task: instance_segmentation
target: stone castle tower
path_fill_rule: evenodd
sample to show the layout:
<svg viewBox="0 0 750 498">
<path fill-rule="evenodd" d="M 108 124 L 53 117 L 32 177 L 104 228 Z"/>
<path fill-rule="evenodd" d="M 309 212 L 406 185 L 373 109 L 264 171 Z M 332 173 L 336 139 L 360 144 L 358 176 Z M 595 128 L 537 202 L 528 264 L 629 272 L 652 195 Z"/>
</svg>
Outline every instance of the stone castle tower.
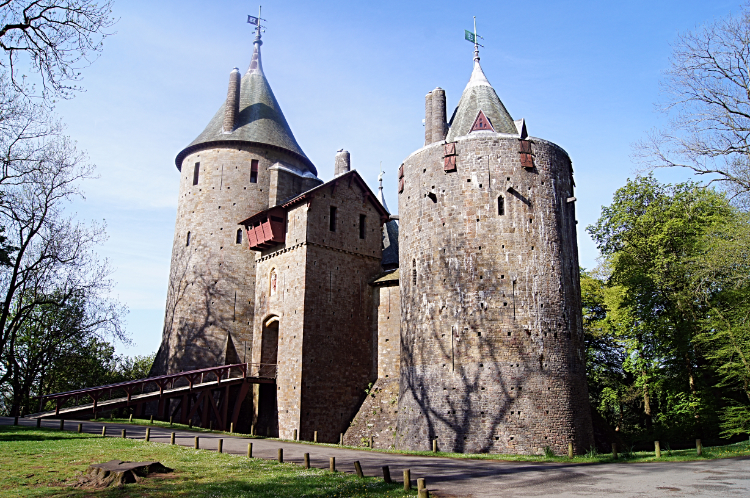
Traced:
<svg viewBox="0 0 750 498">
<path fill-rule="evenodd" d="M 584 360 L 572 169 L 568 153 L 553 143 L 528 136 L 524 121 L 513 121 L 484 74 L 475 51 L 474 70 L 451 119 L 447 121 L 445 92 L 438 87 L 426 96 L 425 145 L 403 161 L 398 174 L 400 225 L 385 205 L 382 184 L 376 195 L 352 166 L 348 151 L 336 153 L 334 178 L 323 182 L 295 139 L 263 72 L 258 32 L 249 69 L 242 78 L 237 68 L 231 72 L 226 100 L 202 133 L 175 158 L 180 175 L 179 199 L 162 342 L 151 373 L 156 375 L 236 363 L 252 363 L 248 376 L 266 380 L 252 388 L 222 388 L 203 398 L 193 393 L 165 404 L 169 411 L 204 427 L 226 427 L 229 405 L 238 429 L 265 435 L 361 445 L 428 450 L 436 438 L 442 451 L 509 453 L 565 452 L 570 441 L 580 453 L 593 444 Z M 261 364 L 272 368 L 273 375 L 260 375 Z"/>
<path fill-rule="evenodd" d="M 426 451 L 434 438 L 443 452 L 537 453 L 548 447 L 562 454 L 571 440 L 579 453 L 593 444 L 585 371 L 571 158 L 562 148 L 546 140 L 528 137 L 524 120 L 514 122 L 485 76 L 476 50 L 473 73 L 449 122 L 446 118 L 445 92 L 440 87 L 426 96 L 425 146 L 409 156 L 399 170 L 401 341 L 397 447 Z"/>
<path fill-rule="evenodd" d="M 255 254 L 247 249 L 244 230 L 236 224 L 239 220 L 320 184 L 316 169 L 297 143 L 263 72 L 261 57 L 261 38 L 257 34 L 250 66 L 242 78 L 237 68 L 231 72 L 226 100 L 202 133 L 177 155 L 175 162 L 180 174 L 179 197 L 163 336 L 151 374 L 161 374 L 249 361 L 253 338 L 256 269 Z"/>
</svg>

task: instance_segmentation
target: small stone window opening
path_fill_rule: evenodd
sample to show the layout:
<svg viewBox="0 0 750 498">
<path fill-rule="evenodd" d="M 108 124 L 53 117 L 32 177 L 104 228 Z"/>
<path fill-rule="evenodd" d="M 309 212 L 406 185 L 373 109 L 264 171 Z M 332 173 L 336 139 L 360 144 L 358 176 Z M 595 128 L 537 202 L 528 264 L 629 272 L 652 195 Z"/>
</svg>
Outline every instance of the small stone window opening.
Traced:
<svg viewBox="0 0 750 498">
<path fill-rule="evenodd" d="M 250 179 L 250 183 L 257 183 L 258 177 L 258 170 L 259 160 L 251 160 L 251 168 Z"/>
<path fill-rule="evenodd" d="M 501 195 L 498 198 L 498 214 L 499 216 L 503 216 L 505 214 L 504 199 Z"/>
<path fill-rule="evenodd" d="M 329 230 L 329 231 L 334 232 L 336 231 L 336 220 L 337 208 L 332 206 L 330 208 Z"/>
<path fill-rule="evenodd" d="M 186 242 L 186 246 L 188 246 L 190 245 L 191 237 L 191 232 L 187 232 Z"/>
<path fill-rule="evenodd" d="M 198 185 L 199 179 L 200 163 L 198 162 L 199 163 L 195 163 L 194 169 L 193 180 L 193 186 Z"/>
<path fill-rule="evenodd" d="M 365 231 L 366 225 L 366 215 L 360 215 L 359 218 L 359 238 L 361 239 L 365 239 L 366 229 Z"/>
<path fill-rule="evenodd" d="M 236 233 L 236 244 L 241 244 L 242 242 L 243 236 L 243 232 L 242 228 L 239 228 Z"/>
</svg>

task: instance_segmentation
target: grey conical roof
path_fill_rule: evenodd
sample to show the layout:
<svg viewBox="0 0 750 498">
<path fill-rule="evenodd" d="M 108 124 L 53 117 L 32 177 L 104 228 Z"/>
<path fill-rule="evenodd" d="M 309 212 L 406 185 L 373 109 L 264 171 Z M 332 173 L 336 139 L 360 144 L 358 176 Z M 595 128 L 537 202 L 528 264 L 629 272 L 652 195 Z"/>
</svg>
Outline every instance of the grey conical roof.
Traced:
<svg viewBox="0 0 750 498">
<path fill-rule="evenodd" d="M 179 168 L 184 157 L 196 149 L 207 144 L 214 144 L 218 142 L 247 142 L 280 148 L 292 153 L 305 163 L 312 173 L 317 175 L 317 171 L 298 144 L 290 128 L 263 72 L 260 53 L 261 40 L 256 40 L 251 65 L 241 80 L 239 111 L 235 128 L 230 132 L 224 132 L 223 125 L 226 102 L 221 106 L 202 133 L 187 147 L 177 155 L 176 162 Z"/>
<path fill-rule="evenodd" d="M 483 72 L 478 59 L 475 59 L 473 72 L 449 123 L 449 130 L 446 141 L 450 142 L 461 136 L 468 135 L 479 111 L 482 110 L 496 132 L 501 133 L 517 134 L 518 132 L 513 120 Z"/>
</svg>

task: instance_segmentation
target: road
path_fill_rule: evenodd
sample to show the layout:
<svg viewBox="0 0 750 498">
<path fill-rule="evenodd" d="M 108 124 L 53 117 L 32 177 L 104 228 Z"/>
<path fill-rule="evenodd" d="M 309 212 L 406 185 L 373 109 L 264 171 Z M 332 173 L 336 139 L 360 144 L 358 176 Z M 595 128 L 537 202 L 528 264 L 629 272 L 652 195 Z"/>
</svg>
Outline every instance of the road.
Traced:
<svg viewBox="0 0 750 498">
<path fill-rule="evenodd" d="M 354 473 L 353 461 L 359 460 L 365 473 L 370 476 L 382 476 L 381 466 L 388 465 L 393 479 L 400 481 L 403 470 L 410 469 L 414 486 L 417 478 L 424 477 L 433 496 L 444 497 L 501 497 L 505 498 L 543 496 L 570 497 L 679 497 L 686 496 L 717 497 L 750 496 L 750 458 L 743 458 L 688 462 L 673 462 L 594 464 L 538 463 L 478 460 L 402 455 L 349 449 L 269 439 L 254 439 L 151 427 L 151 442 L 169 443 L 171 433 L 176 432 L 176 444 L 193 447 L 195 435 L 200 436 L 200 448 L 207 450 L 216 450 L 219 438 L 223 439 L 223 451 L 229 453 L 246 454 L 248 441 L 253 443 L 253 457 L 276 460 L 278 448 L 283 448 L 285 462 L 302 463 L 304 453 L 310 453 L 311 466 L 328 469 L 330 457 L 335 457 L 337 470 Z M 108 437 L 119 437 L 122 429 L 126 429 L 128 438 L 144 439 L 146 427 L 126 424 L 107 424 Z M 67 420 L 65 430 L 77 430 L 77 424 L 82 422 L 84 433 L 101 434 L 102 422 Z M 43 428 L 59 429 L 59 420 L 43 420 Z M 20 425 L 35 426 L 37 420 L 21 419 Z M 0 417 L 0 425 L 13 424 L 13 418 Z"/>
</svg>

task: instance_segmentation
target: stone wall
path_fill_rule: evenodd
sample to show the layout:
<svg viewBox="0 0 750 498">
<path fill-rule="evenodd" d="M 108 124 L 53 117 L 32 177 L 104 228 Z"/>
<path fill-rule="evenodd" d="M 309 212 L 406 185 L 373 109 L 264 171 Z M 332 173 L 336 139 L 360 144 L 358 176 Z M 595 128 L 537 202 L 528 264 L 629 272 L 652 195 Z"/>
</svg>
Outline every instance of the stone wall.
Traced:
<svg viewBox="0 0 750 498">
<path fill-rule="evenodd" d="M 586 450 L 593 442 L 584 365 L 574 203 L 567 201 L 574 194 L 571 161 L 562 148 L 540 139 L 531 139 L 535 166 L 531 169 L 521 168 L 518 137 L 479 131 L 457 141 L 457 169 L 445 173 L 442 142 L 425 147 L 408 157 L 403 165 L 405 188 L 399 196 L 400 229 L 401 361 L 397 447 L 427 451 L 435 437 L 441 450 L 462 452 L 539 453 L 547 446 L 557 453 L 564 453 L 570 440 L 578 453 Z M 498 212 L 498 198 L 502 198 L 503 210 Z"/>
</svg>

